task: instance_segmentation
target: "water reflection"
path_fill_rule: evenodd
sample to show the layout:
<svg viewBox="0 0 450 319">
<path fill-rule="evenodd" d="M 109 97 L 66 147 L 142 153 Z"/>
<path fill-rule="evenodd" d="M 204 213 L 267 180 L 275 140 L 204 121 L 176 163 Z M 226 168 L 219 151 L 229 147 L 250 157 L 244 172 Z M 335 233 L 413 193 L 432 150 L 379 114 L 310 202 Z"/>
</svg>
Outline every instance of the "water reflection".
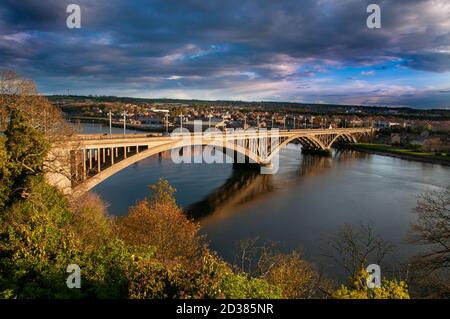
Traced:
<svg viewBox="0 0 450 319">
<path fill-rule="evenodd" d="M 272 180 L 272 175 L 262 175 L 256 170 L 247 170 L 235 169 L 232 173 L 231 177 L 221 186 L 203 199 L 187 207 L 186 210 L 189 216 L 199 220 L 213 214 L 218 218 L 224 218 L 235 210 L 232 209 L 247 202 L 253 201 L 264 195 L 273 191 L 274 187 Z"/>
<path fill-rule="evenodd" d="M 189 217 L 194 219 L 200 221 L 203 226 L 210 223 L 214 223 L 229 217 L 237 212 L 237 207 L 257 201 L 277 191 L 280 180 L 274 175 L 267 174 L 263 175 L 257 170 L 234 169 L 231 175 L 222 186 L 216 189 L 201 200 L 194 203 L 185 208 Z M 291 178 L 283 181 L 284 188 L 294 187 L 296 183 L 300 183 L 309 177 L 314 177 L 324 173 L 324 171 L 335 169 L 337 165 L 360 158 L 366 158 L 367 154 L 363 154 L 349 150 L 337 150 L 330 156 L 306 154 L 301 156 L 295 175 Z"/>
</svg>

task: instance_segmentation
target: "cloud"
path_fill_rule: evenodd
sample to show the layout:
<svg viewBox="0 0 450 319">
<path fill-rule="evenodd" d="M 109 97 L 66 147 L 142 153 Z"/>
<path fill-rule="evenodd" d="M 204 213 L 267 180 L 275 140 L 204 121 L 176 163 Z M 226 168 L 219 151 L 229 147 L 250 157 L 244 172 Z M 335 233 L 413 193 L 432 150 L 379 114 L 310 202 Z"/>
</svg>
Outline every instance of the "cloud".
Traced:
<svg viewBox="0 0 450 319">
<path fill-rule="evenodd" d="M 39 88 L 47 93 L 61 93 L 69 86 L 73 92 L 99 94 L 123 94 L 124 90 L 134 95 L 143 96 L 167 94 L 188 95 L 197 98 L 290 99 L 308 99 L 321 100 L 321 91 L 331 101 L 361 100 L 352 89 L 358 74 L 371 81 L 367 87 L 376 87 L 383 84 L 382 73 L 397 66 L 401 72 L 400 78 L 419 71 L 431 79 L 437 74 L 450 73 L 450 3 L 446 0 L 379 0 L 382 11 L 382 29 L 370 31 L 365 24 L 369 0 L 301 0 L 270 1 L 248 0 L 207 1 L 197 0 L 143 0 L 121 1 L 115 0 L 77 1 L 82 10 L 82 27 L 79 31 L 66 29 L 66 6 L 74 1 L 64 0 L 21 1 L 5 0 L 0 3 L 0 68 L 12 68 L 36 80 Z M 336 78 L 341 70 L 351 68 L 359 71 L 344 77 L 345 89 L 337 82 L 326 85 L 319 80 L 323 77 Z M 314 93 L 303 92 L 305 81 L 319 85 Z M 449 105 L 445 99 L 430 98 L 436 106 Z M 423 102 L 431 91 L 424 91 L 419 100 Z M 378 97 L 380 103 L 390 98 L 386 94 Z M 406 87 L 395 82 L 393 88 Z M 408 98 L 404 98 L 405 103 L 416 103 Z M 392 97 L 399 96 L 393 91 L 389 91 Z"/>
</svg>

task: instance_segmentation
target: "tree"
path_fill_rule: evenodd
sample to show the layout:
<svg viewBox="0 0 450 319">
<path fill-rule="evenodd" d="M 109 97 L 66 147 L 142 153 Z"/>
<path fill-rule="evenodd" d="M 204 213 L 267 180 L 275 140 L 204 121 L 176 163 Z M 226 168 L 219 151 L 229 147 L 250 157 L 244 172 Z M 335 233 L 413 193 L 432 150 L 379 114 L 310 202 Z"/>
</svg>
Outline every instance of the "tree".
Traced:
<svg viewBox="0 0 450 319">
<path fill-rule="evenodd" d="M 398 282 L 394 280 L 383 279 L 381 287 L 368 288 L 367 283 L 367 279 L 369 275 L 364 268 L 360 268 L 355 275 L 350 277 L 348 286 L 341 285 L 332 295 L 332 298 L 337 299 L 410 299 L 408 289 L 406 283 L 403 281 Z"/>
<path fill-rule="evenodd" d="M 45 138 L 48 148 L 45 160 L 41 165 L 42 169 L 47 173 L 54 173 L 61 174 L 70 180 L 72 176 L 71 172 L 61 168 L 64 167 L 70 167 L 70 153 L 64 152 L 62 146 L 66 145 L 70 140 L 73 145 L 73 150 L 79 147 L 73 141 L 73 137 L 77 132 L 74 126 L 67 122 L 58 108 L 51 104 L 49 100 L 37 92 L 34 83 L 30 80 L 24 78 L 11 71 L 0 71 L 0 131 L 5 131 L 15 117 L 20 117 L 23 126 L 31 129 Z"/>
<path fill-rule="evenodd" d="M 428 192 L 419 196 L 415 210 L 417 217 L 416 222 L 412 225 L 409 237 L 410 242 L 414 244 L 423 246 L 427 249 L 421 254 L 412 259 L 415 281 L 420 290 L 424 291 L 426 296 L 442 297 L 446 297 L 450 296 L 450 282 L 449 278 L 450 260 L 450 187 L 442 190 Z"/>
<path fill-rule="evenodd" d="M 114 239 L 113 228 L 113 221 L 112 217 L 108 215 L 105 204 L 97 194 L 87 193 L 71 204 L 70 210 L 73 211 L 71 224 L 74 226 L 72 228 L 82 242 L 86 250 L 95 250 L 106 244 L 110 241 Z"/>
<path fill-rule="evenodd" d="M 417 220 L 412 226 L 410 237 L 412 243 L 426 246 L 429 251 L 419 256 L 421 268 L 425 267 L 426 271 L 431 272 L 450 267 L 450 188 L 442 190 L 429 192 L 420 196 L 419 197 L 415 211 L 417 215 Z"/>
<path fill-rule="evenodd" d="M 167 263 L 174 262 L 192 263 L 202 256 L 205 250 L 205 244 L 202 237 L 198 234 L 199 226 L 187 218 L 184 212 L 177 206 L 173 197 L 174 189 L 169 185 L 167 181 L 160 179 L 155 185 L 151 185 L 150 188 L 153 192 L 147 199 L 142 201 L 131 207 L 127 216 L 118 218 L 116 223 L 118 235 L 122 239 L 128 244 L 135 247 L 153 247 L 156 258 Z"/>
<path fill-rule="evenodd" d="M 67 199 L 55 188 L 47 184 L 42 176 L 29 177 L 26 187 L 28 195 L 26 199 L 20 198 L 4 211 L 0 219 L 0 295 L 13 298 L 124 298 L 128 296 L 128 284 L 126 273 L 133 259 L 128 247 L 120 240 L 109 235 L 104 221 L 100 218 L 74 216 L 68 205 Z M 66 285 L 67 274 L 66 269 L 69 264 L 78 264 L 82 271 L 82 289 L 69 289 Z M 88 227 L 85 218 L 94 222 Z"/>
<path fill-rule="evenodd" d="M 315 270 L 311 264 L 302 259 L 299 253 L 294 251 L 290 254 L 277 254 L 272 257 L 272 266 L 267 271 L 264 277 L 269 283 L 276 285 L 280 287 L 284 298 L 292 299 L 301 298 L 310 298 L 317 297 L 320 288 L 321 280 L 319 273 Z"/>
<path fill-rule="evenodd" d="M 6 139 L 2 136 L 0 136 L 0 211 L 5 208 L 6 205 L 9 200 L 9 197 L 11 193 L 11 189 L 13 182 L 11 178 L 11 165 L 5 143 Z"/>
<path fill-rule="evenodd" d="M 349 276 L 354 277 L 357 275 L 361 268 L 365 268 L 368 263 L 374 263 L 380 266 L 385 256 L 395 247 L 390 243 L 383 240 L 380 236 L 375 234 L 372 225 L 362 225 L 356 226 L 348 225 L 344 225 L 337 233 L 332 235 L 325 239 L 325 246 L 321 247 L 323 256 L 334 261 L 335 264 L 341 267 L 347 272 Z"/>
<path fill-rule="evenodd" d="M 329 282 L 318 273 L 311 263 L 307 262 L 301 258 L 301 254 L 295 250 L 288 254 L 282 253 L 278 250 L 278 243 L 267 241 L 259 245 L 259 238 L 256 238 L 239 241 L 239 251 L 236 257 L 240 271 L 244 273 L 250 273 L 252 276 L 263 279 L 273 285 L 278 286 L 281 290 L 282 297 L 291 299 L 300 298 L 310 298 L 322 296 L 322 291 L 329 287 Z"/>
<path fill-rule="evenodd" d="M 34 83 L 30 80 L 22 77 L 11 71 L 8 70 L 4 71 L 0 71 L 0 131 L 4 131 L 8 124 L 12 112 L 19 111 L 27 115 L 30 126 L 45 135 L 49 143 L 53 143 L 65 139 L 70 139 L 76 132 L 75 128 L 64 119 L 60 110 L 56 107 L 52 105 L 48 99 L 38 93 Z"/>
<path fill-rule="evenodd" d="M 172 265 L 167 265 L 157 260 L 149 258 L 141 258 L 137 257 L 134 264 L 128 276 L 130 284 L 130 289 L 129 294 L 130 298 L 148 299 L 159 298 L 250 298 L 281 298 L 281 291 L 278 286 L 270 284 L 266 280 L 259 278 L 253 278 L 245 273 L 237 273 L 233 272 L 229 265 L 214 254 L 208 252 L 203 256 L 201 264 L 194 268 L 180 264 Z"/>
<path fill-rule="evenodd" d="M 34 176 L 27 179 L 26 187 L 28 195 L 26 200 L 18 198 L 9 208 L 5 209 L 1 217 L 0 240 L 0 291 L 9 290 L 13 296 L 20 298 L 50 298 L 65 293 L 70 294 L 65 284 L 65 270 L 68 264 L 77 263 L 79 250 L 76 238 L 68 228 L 68 222 L 70 218 L 70 214 L 66 207 L 66 201 L 64 197 L 43 182 L 42 176 Z"/>
<path fill-rule="evenodd" d="M 4 208 L 14 200 L 18 196 L 26 196 L 25 187 L 28 177 L 41 174 L 44 161 L 48 153 L 49 145 L 42 133 L 30 126 L 26 115 L 22 111 L 14 110 L 10 113 L 10 118 L 4 136 L 0 138 L 0 155 L 1 159 L 0 170 L 0 208 Z"/>
</svg>

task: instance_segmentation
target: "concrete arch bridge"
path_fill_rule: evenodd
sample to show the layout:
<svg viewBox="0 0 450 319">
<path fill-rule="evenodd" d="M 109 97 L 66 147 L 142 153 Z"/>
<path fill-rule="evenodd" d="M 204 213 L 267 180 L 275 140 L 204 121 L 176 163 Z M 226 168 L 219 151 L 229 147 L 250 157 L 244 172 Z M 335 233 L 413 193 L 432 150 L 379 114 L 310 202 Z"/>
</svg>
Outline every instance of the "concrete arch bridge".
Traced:
<svg viewBox="0 0 450 319">
<path fill-rule="evenodd" d="M 51 168 L 47 174 L 48 181 L 66 193 L 78 196 L 88 191 L 109 177 L 135 163 L 150 156 L 170 150 L 177 150 L 192 146 L 205 146 L 211 150 L 213 155 L 216 149 L 222 151 L 237 164 L 259 164 L 262 168 L 262 173 L 270 173 L 272 164 L 278 160 L 277 156 L 280 150 L 290 142 L 299 141 L 302 145 L 302 149 L 308 151 L 329 151 L 334 143 L 340 141 L 352 143 L 356 142 L 364 135 L 372 134 L 374 130 L 370 128 L 342 128 L 338 129 L 258 130 L 239 130 L 228 132 L 173 133 L 168 137 L 161 134 L 132 134 L 78 135 L 69 141 L 53 147 L 48 160 Z M 181 150 L 180 156 L 184 157 Z"/>
</svg>

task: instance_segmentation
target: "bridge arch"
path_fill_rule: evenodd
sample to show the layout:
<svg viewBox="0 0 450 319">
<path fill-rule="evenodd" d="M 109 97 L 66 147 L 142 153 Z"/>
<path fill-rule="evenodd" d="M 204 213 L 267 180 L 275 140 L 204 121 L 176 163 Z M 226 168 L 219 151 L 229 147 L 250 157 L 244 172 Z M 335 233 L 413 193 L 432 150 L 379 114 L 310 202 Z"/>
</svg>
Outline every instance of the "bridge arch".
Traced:
<svg viewBox="0 0 450 319">
<path fill-rule="evenodd" d="M 228 149 L 241 154 L 248 160 L 254 163 L 262 163 L 264 162 L 262 158 L 256 154 L 243 147 L 227 141 L 224 143 L 217 142 L 199 143 L 191 143 L 187 142 L 185 143 L 178 141 L 174 141 L 156 147 L 152 147 L 117 162 L 91 177 L 90 177 L 74 187 L 72 194 L 76 197 L 90 190 L 99 184 L 120 171 L 144 159 L 162 152 L 178 148 L 199 146 L 203 146 L 207 145 L 223 149 Z"/>
<path fill-rule="evenodd" d="M 292 136 L 288 138 L 281 143 L 272 151 L 267 160 L 269 161 L 283 148 L 288 144 L 294 141 L 294 140 L 298 140 L 303 147 L 311 148 L 316 149 L 322 150 L 326 150 L 330 149 L 333 144 L 340 139 L 342 139 L 347 142 L 356 143 L 356 139 L 353 135 L 345 133 L 340 133 L 333 137 L 329 143 L 325 143 L 315 136 L 309 135 L 305 136 L 304 134 L 300 134 Z"/>
</svg>

